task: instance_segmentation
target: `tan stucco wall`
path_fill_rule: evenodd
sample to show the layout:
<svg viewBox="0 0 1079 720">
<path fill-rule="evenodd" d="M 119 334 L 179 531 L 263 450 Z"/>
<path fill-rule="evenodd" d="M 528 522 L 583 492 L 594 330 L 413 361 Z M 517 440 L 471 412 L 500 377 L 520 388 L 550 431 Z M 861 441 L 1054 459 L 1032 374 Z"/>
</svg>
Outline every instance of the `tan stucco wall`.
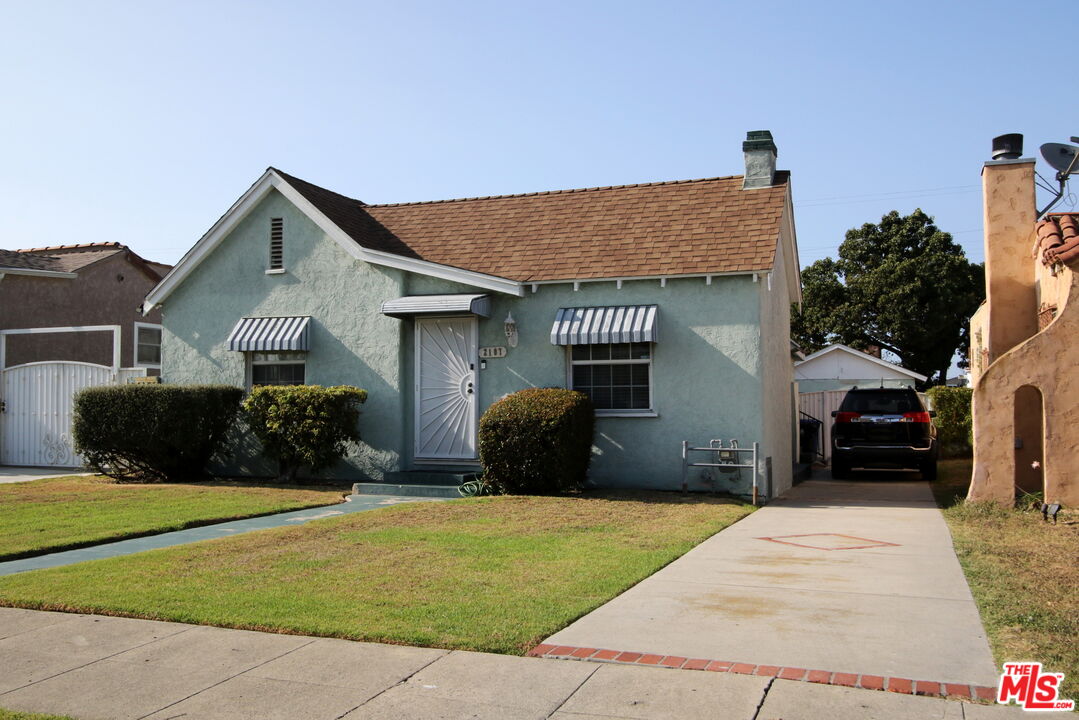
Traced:
<svg viewBox="0 0 1079 720">
<path fill-rule="evenodd" d="M 1068 297 L 1059 309 L 1057 317 L 1047 328 L 1001 356 L 985 370 L 975 385 L 973 399 L 974 471 L 969 496 L 970 500 L 991 500 L 1008 505 L 1013 502 L 1015 483 L 1028 486 L 1036 480 L 1036 472 L 1028 466 L 1038 439 L 1029 437 L 1032 428 L 1037 426 L 1036 407 L 1020 408 L 1020 422 L 1016 423 L 1016 392 L 1025 385 L 1033 386 L 1041 392 L 1044 413 L 1042 473 L 1046 500 L 1073 506 L 1079 504 L 1079 433 L 1079 341 L 1079 275 L 1064 267 L 1060 272 L 1060 282 L 1067 282 Z M 1016 451 L 1016 438 L 1022 439 L 1023 448 Z M 1028 255 L 1027 263 L 1035 262 Z"/>
</svg>

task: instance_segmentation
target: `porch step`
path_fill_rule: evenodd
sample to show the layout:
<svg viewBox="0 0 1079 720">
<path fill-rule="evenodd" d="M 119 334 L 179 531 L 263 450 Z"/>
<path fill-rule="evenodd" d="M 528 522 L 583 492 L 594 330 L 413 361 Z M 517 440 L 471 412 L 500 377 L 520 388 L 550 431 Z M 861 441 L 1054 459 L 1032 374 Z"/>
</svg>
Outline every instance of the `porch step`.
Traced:
<svg viewBox="0 0 1079 720">
<path fill-rule="evenodd" d="M 428 497 L 457 498 L 461 497 L 458 485 L 412 484 L 402 484 L 379 482 L 373 483 L 354 483 L 353 488 L 353 495 L 387 495 L 413 497 Z"/>
<path fill-rule="evenodd" d="M 420 497 L 441 497 L 454 498 L 461 497 L 458 488 L 467 481 L 474 479 L 476 472 L 421 471 L 411 470 L 387 473 L 383 482 L 356 483 L 353 487 L 353 494 L 398 495 Z"/>
</svg>

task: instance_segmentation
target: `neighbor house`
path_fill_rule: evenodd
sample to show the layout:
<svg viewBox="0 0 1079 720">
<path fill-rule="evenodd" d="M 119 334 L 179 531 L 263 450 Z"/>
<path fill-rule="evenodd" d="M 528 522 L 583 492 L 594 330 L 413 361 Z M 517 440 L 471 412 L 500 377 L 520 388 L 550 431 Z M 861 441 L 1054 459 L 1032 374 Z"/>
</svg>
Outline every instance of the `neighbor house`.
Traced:
<svg viewBox="0 0 1079 720">
<path fill-rule="evenodd" d="M 482 411 L 505 394 L 527 387 L 570 387 L 590 394 L 597 414 L 591 480 L 599 485 L 680 488 L 681 443 L 736 438 L 743 447 L 760 442 L 757 484 L 773 495 L 790 486 L 795 437 L 788 308 L 801 297 L 788 172 L 775 170 L 776 149 L 769 132 L 756 132 L 743 144 L 747 174 L 716 178 L 428 202 L 370 205 L 269 168 L 147 296 L 146 309 L 163 312 L 162 371 L 166 383 L 216 382 L 247 386 L 270 383 L 353 384 L 369 391 L 359 424 L 364 444 L 329 474 L 347 479 L 398 480 L 414 470 L 453 472 L 477 469 L 477 424 Z M 274 471 L 243 439 L 223 472 L 269 475 Z M 694 474 L 690 486 L 749 493 L 752 473 L 742 470 L 712 482 Z"/>
<path fill-rule="evenodd" d="M 986 300 L 971 320 L 971 376 L 973 391 L 974 470 L 969 495 L 972 500 L 991 500 L 1011 505 L 1017 491 L 1044 492 L 1045 501 L 1079 505 L 1079 442 L 1075 430 L 1079 423 L 1079 214 L 1050 214 L 1039 219 L 1035 201 L 1035 160 L 1021 157 L 1021 136 L 1003 136 L 995 141 L 995 149 L 1009 139 L 1014 147 L 1001 147 L 983 169 Z"/>
<path fill-rule="evenodd" d="M 112 242 L 0 251 L 0 410 L 0 464 L 68 467 L 82 462 L 73 450 L 70 433 L 73 394 L 83 387 L 124 381 L 131 377 L 157 374 L 160 366 L 160 312 L 143 315 L 141 305 L 146 293 L 163 278 L 171 267 L 143 259 L 126 246 Z"/>
<path fill-rule="evenodd" d="M 914 387 L 917 382 L 924 382 L 927 377 L 896 364 L 839 343 L 833 343 L 795 363 L 795 376 L 800 392 L 811 392 L 849 390 L 854 387 Z"/>
</svg>

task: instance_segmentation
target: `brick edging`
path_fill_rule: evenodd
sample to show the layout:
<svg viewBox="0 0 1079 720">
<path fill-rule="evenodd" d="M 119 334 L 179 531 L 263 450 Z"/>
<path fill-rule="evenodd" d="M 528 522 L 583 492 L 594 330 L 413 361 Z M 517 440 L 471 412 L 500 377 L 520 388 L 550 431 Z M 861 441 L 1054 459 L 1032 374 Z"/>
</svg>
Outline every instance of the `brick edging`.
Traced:
<svg viewBox="0 0 1079 720">
<path fill-rule="evenodd" d="M 723 661 L 708 659 L 560 645 L 540 644 L 527 653 L 533 657 L 557 658 L 660 667 L 774 677 L 789 680 L 923 696 L 989 701 L 995 700 L 997 691 L 994 687 L 839 672 L 813 669 Z"/>
</svg>

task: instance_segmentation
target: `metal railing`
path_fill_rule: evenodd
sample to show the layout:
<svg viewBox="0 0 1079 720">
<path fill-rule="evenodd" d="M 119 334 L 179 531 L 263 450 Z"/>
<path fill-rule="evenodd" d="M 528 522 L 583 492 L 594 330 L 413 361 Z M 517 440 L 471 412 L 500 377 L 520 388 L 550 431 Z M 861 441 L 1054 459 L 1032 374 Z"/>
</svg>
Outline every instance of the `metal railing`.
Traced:
<svg viewBox="0 0 1079 720">
<path fill-rule="evenodd" d="M 729 445 L 725 446 L 722 440 L 711 440 L 709 447 L 691 447 L 688 441 L 682 441 L 682 492 L 688 492 L 688 472 L 690 467 L 703 467 L 716 468 L 722 471 L 730 471 L 737 472 L 743 469 L 752 469 L 752 503 L 756 506 L 758 502 L 758 473 L 759 443 L 754 442 L 751 448 L 739 448 L 737 440 L 732 439 Z M 690 453 L 704 453 L 710 453 L 714 462 L 690 462 Z M 751 457 L 747 463 L 743 459 L 747 454 Z"/>
</svg>

